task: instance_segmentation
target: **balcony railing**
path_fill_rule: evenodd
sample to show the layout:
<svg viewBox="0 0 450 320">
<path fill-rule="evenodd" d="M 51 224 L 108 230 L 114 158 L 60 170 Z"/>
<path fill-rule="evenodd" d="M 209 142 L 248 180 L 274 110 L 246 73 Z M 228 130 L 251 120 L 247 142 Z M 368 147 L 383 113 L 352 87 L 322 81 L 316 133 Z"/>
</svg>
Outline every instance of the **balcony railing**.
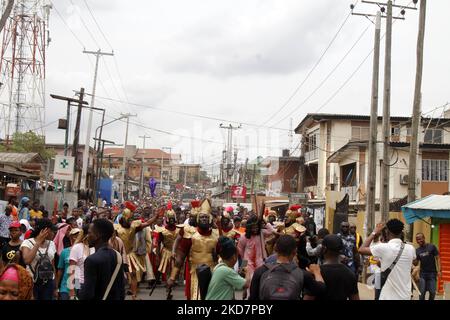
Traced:
<svg viewBox="0 0 450 320">
<path fill-rule="evenodd" d="M 352 201 L 357 201 L 358 193 L 358 187 L 356 186 L 351 186 L 349 187 L 343 187 L 342 186 L 341 191 L 349 195 L 349 200 Z"/>
<path fill-rule="evenodd" d="M 318 159 L 319 155 L 319 148 L 318 150 L 317 148 L 313 150 L 305 153 L 305 162 L 308 162 L 313 161 Z"/>
</svg>

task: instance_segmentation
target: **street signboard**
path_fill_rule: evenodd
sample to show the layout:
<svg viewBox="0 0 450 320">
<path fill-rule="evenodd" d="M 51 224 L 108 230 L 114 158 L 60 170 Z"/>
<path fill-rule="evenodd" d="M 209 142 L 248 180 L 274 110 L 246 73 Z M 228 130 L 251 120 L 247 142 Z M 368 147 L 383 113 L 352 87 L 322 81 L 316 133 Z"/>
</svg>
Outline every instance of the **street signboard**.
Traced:
<svg viewBox="0 0 450 320">
<path fill-rule="evenodd" d="M 234 199 L 246 199 L 246 195 L 247 189 L 246 191 L 246 186 L 232 186 L 231 189 L 231 197 Z"/>
<path fill-rule="evenodd" d="M 54 180 L 73 181 L 74 171 L 74 157 L 68 156 L 57 155 L 56 157 L 55 155 L 55 161 L 53 177 Z"/>
<path fill-rule="evenodd" d="M 309 199 L 309 197 L 308 193 L 290 193 L 289 196 L 290 202 L 292 205 L 297 204 L 307 204 Z"/>
</svg>

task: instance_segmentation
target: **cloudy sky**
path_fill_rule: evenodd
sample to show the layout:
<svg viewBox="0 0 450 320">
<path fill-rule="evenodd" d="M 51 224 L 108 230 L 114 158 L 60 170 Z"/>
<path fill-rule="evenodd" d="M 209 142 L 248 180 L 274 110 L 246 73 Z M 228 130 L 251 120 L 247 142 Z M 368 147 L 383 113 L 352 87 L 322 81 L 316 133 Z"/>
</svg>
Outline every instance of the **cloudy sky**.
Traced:
<svg viewBox="0 0 450 320">
<path fill-rule="evenodd" d="M 130 0 L 54 0 L 50 23 L 51 42 L 47 58 L 47 92 L 68 96 L 81 87 L 91 94 L 94 69 L 94 57 L 82 53 L 84 47 L 88 50 L 114 51 L 115 57 L 103 57 L 100 62 L 96 106 L 107 109 L 107 122 L 127 112 L 138 115 L 130 120 L 129 144 L 142 145 L 141 135 L 149 135 L 148 147 L 172 147 L 172 152 L 181 153 L 185 162 L 202 162 L 209 170 L 215 166 L 216 173 L 226 141 L 226 131 L 219 128 L 220 123 L 238 125 L 242 122 L 242 129 L 233 132 L 239 161 L 269 155 L 279 156 L 283 148 L 297 149 L 299 140 L 294 134 L 292 145 L 289 136 L 291 118 L 294 128 L 308 112 L 347 113 L 369 114 L 370 104 L 373 38 L 373 23 L 364 17 L 349 16 L 349 5 L 357 0 Z M 423 92 L 423 110 L 428 111 L 449 102 L 450 76 L 449 42 L 446 32 L 450 27 L 447 14 L 450 10 L 450 0 L 434 0 L 428 2 L 428 9 Z M 417 38 L 418 11 L 407 11 L 406 20 L 395 22 L 393 31 L 392 115 L 411 114 L 415 72 L 415 50 Z M 46 113 L 47 142 L 64 143 L 63 133 L 53 121 L 65 117 L 65 104 L 48 99 Z M 105 127 L 103 138 L 124 144 L 125 123 L 117 122 Z M 313 73 L 304 81 L 341 26 L 341 30 Z M 376 6 L 358 3 L 356 11 L 375 13 Z M 86 135 L 87 111 L 82 122 L 82 142 Z M 100 115 L 94 117 L 94 128 L 100 124 Z M 397 0 L 396 4 L 409 4 L 410 0 Z M 438 109 L 433 116 L 440 116 L 443 109 Z"/>
</svg>

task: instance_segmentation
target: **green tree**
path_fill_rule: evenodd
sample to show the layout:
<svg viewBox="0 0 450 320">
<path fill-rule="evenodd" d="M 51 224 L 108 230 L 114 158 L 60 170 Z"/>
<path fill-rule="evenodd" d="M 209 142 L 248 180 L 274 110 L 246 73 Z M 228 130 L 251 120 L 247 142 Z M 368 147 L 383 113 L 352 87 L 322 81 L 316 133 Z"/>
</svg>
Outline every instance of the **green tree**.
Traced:
<svg viewBox="0 0 450 320">
<path fill-rule="evenodd" d="M 52 149 L 47 149 L 45 146 L 45 141 L 44 137 L 40 136 L 33 132 L 29 131 L 24 133 L 14 133 L 12 140 L 12 144 L 9 149 L 11 152 L 24 153 L 39 153 L 44 160 L 54 157 L 57 153 Z"/>
</svg>

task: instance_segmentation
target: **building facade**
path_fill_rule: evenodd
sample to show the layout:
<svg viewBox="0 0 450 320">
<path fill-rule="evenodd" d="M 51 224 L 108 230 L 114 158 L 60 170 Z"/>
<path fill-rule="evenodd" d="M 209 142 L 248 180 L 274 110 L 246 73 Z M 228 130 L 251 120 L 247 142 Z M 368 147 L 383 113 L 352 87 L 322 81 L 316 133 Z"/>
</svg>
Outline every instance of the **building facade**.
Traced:
<svg viewBox="0 0 450 320">
<path fill-rule="evenodd" d="M 351 202 L 364 204 L 367 187 L 368 175 L 368 149 L 370 117 L 363 115 L 308 114 L 297 127 L 295 131 L 302 136 L 302 150 L 304 158 L 304 167 L 299 170 L 302 180 L 299 184 L 299 192 L 310 192 L 314 199 L 325 199 L 326 191 L 341 191 L 349 195 Z M 419 133 L 419 142 L 416 183 L 416 197 L 420 198 L 432 194 L 442 194 L 449 191 L 450 130 L 450 118 L 422 118 Z M 409 149 L 411 137 L 411 117 L 391 117 L 391 138 L 389 150 L 390 158 L 390 172 L 389 197 L 391 202 L 395 202 L 407 196 L 409 157 Z M 380 185 L 380 169 L 383 147 L 383 143 L 377 143 L 377 167 L 376 202 L 379 203 Z M 378 117 L 378 141 L 382 141 L 382 118 Z"/>
</svg>

